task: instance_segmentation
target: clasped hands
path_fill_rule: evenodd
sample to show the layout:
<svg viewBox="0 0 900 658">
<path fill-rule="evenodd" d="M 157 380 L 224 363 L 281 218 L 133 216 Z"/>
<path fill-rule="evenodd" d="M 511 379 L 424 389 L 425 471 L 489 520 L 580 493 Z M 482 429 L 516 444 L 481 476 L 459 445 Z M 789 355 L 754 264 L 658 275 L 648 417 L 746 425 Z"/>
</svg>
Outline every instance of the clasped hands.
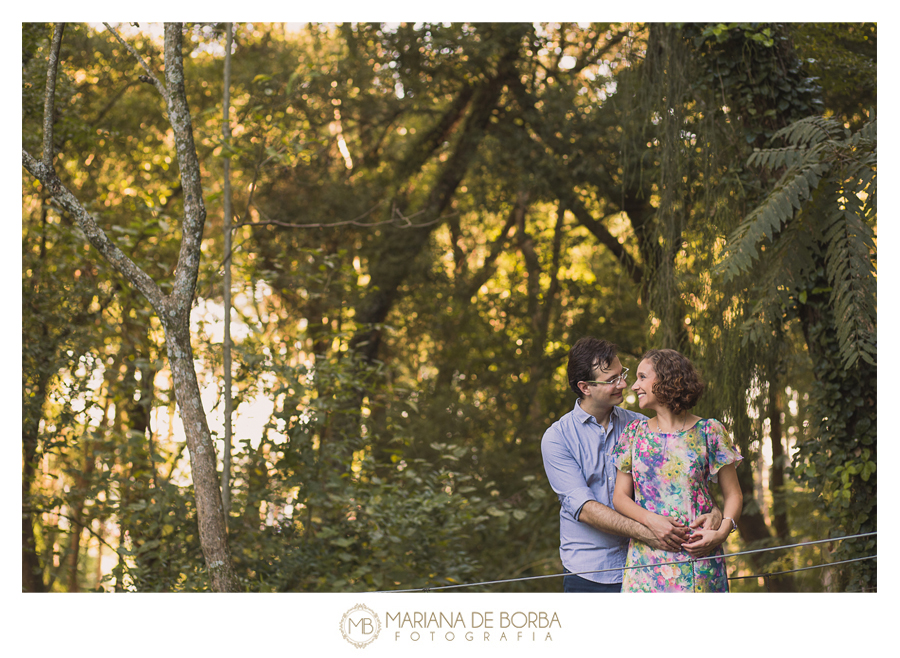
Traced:
<svg viewBox="0 0 900 658">
<path fill-rule="evenodd" d="M 653 514 L 646 520 L 646 525 L 656 538 L 655 548 L 672 551 L 682 551 L 694 558 L 704 557 L 725 541 L 729 533 L 721 531 L 722 514 L 717 508 L 712 512 L 698 516 L 690 525 L 685 525 L 672 517 Z"/>
</svg>

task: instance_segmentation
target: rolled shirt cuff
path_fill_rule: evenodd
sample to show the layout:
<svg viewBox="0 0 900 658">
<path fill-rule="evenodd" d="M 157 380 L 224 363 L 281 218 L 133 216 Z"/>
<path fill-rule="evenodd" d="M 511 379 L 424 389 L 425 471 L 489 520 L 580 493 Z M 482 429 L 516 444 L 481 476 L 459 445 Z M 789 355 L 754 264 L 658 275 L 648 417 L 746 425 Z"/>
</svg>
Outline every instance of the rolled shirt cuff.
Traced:
<svg viewBox="0 0 900 658">
<path fill-rule="evenodd" d="M 562 500 L 562 507 L 573 519 L 578 520 L 578 517 L 585 503 L 589 501 L 597 501 L 590 488 L 580 488 L 568 493 Z"/>
</svg>

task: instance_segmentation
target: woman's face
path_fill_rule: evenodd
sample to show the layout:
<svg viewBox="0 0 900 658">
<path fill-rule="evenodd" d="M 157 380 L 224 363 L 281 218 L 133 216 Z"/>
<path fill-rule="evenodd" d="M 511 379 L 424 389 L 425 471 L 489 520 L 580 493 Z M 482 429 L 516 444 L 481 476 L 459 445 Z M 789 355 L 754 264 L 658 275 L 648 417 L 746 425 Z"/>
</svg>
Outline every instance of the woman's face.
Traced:
<svg viewBox="0 0 900 658">
<path fill-rule="evenodd" d="M 645 359 L 640 362 L 637 370 L 635 383 L 631 388 L 637 395 L 639 407 L 642 409 L 657 409 L 657 400 L 652 389 L 653 385 L 656 380 L 656 374 L 651 360 Z"/>
</svg>

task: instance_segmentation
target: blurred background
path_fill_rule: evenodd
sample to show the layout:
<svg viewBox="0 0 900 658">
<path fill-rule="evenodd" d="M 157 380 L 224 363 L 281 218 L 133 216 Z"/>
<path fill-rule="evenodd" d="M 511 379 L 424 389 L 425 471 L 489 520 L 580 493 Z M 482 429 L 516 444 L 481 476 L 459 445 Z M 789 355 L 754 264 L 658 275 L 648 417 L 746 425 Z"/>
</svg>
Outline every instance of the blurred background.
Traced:
<svg viewBox="0 0 900 658">
<path fill-rule="evenodd" d="M 544 475 L 539 442 L 545 429 L 575 405 L 564 375 L 568 348 L 585 334 L 612 340 L 632 372 L 645 349 L 669 346 L 690 356 L 708 384 L 696 413 L 724 421 L 746 458 L 739 472 L 746 507 L 728 553 L 872 532 L 876 530 L 876 28 L 874 24 L 442 23 L 249 24 L 185 24 L 184 75 L 207 213 L 191 327 L 194 366 L 223 477 L 228 547 L 241 588 L 248 591 L 332 592 L 413 589 L 506 580 L 462 591 L 561 591 L 561 578 L 514 580 L 560 573 L 557 499 Z M 197 522 L 196 495 L 161 324 L 151 305 L 90 246 L 74 218 L 22 170 L 22 537 L 23 591 L 196 591 L 210 588 Z M 184 195 L 165 104 L 133 54 L 102 24 L 66 24 L 54 108 L 54 165 L 61 179 L 116 244 L 168 294 L 180 246 Z M 875 537 L 867 537 L 729 558 L 732 591 L 873 591 L 876 584 Z M 25 151 L 40 155 L 52 24 L 24 23 L 22 27 L 22 140 Z M 162 81 L 162 25 L 111 24 Z"/>
</svg>

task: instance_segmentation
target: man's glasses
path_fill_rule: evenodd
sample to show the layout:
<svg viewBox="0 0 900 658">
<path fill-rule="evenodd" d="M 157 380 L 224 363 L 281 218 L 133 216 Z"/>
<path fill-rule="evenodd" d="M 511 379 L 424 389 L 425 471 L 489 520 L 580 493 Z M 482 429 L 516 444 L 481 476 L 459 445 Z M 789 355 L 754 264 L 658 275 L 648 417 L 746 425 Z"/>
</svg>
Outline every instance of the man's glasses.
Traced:
<svg viewBox="0 0 900 658">
<path fill-rule="evenodd" d="M 629 371 L 629 368 L 624 368 L 621 374 L 608 381 L 585 381 L 584 383 L 595 385 L 616 385 L 620 382 L 627 382 L 627 375 Z"/>
</svg>

